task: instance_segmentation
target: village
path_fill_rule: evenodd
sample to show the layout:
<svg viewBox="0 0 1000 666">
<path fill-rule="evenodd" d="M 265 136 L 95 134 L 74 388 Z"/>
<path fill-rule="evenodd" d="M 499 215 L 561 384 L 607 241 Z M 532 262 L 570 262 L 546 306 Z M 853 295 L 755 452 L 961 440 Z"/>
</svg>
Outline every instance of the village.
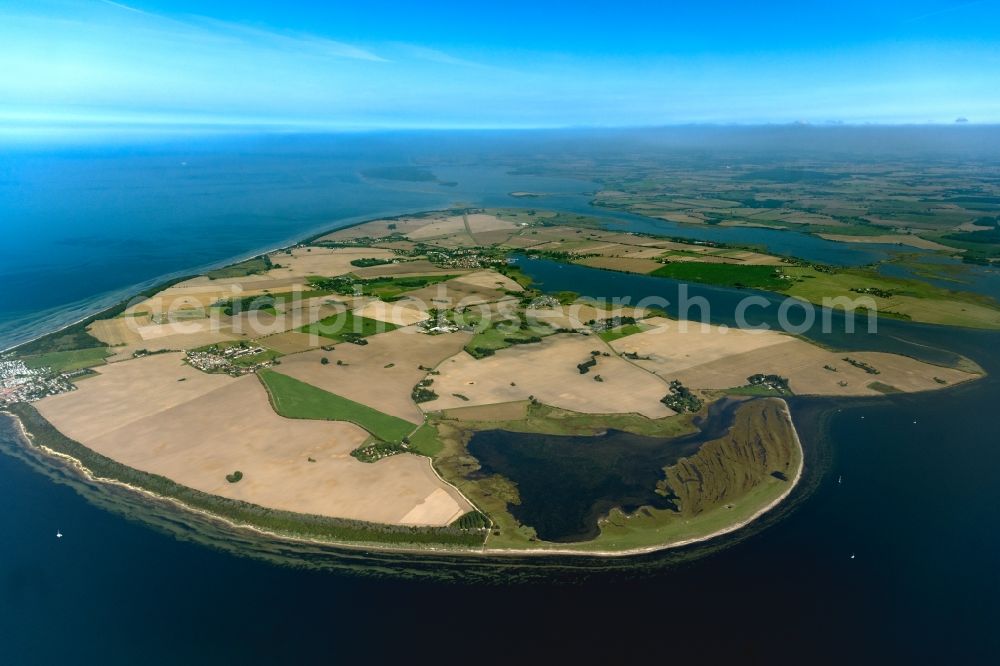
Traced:
<svg viewBox="0 0 1000 666">
<path fill-rule="evenodd" d="M 50 396 L 74 390 L 75 386 L 71 380 L 72 373 L 56 373 L 49 367 L 32 368 L 27 366 L 24 361 L 6 357 L 0 357 L 0 406 L 23 402 L 31 402 Z"/>
<path fill-rule="evenodd" d="M 270 367 L 275 361 L 267 356 L 268 350 L 262 347 L 242 343 L 238 345 L 223 348 L 215 345 L 203 350 L 191 350 L 186 353 L 186 359 L 189 365 L 207 373 L 221 373 L 237 376 L 253 373 L 262 368 Z"/>
</svg>

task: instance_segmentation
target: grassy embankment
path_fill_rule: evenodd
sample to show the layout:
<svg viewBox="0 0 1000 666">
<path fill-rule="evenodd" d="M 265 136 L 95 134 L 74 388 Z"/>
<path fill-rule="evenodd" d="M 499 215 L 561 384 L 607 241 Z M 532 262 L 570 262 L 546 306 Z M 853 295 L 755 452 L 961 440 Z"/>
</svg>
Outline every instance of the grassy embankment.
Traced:
<svg viewBox="0 0 1000 666">
<path fill-rule="evenodd" d="M 244 524 L 283 535 L 341 543 L 407 547 L 453 547 L 474 548 L 482 545 L 483 533 L 460 528 L 461 521 L 476 522 L 465 515 L 457 520 L 454 527 L 438 528 L 418 528 L 384 525 L 275 510 L 248 503 L 207 494 L 178 484 L 164 477 L 133 469 L 95 452 L 63 435 L 44 419 L 30 404 L 20 403 L 6 408 L 20 418 L 35 443 L 78 460 L 96 477 L 121 482 L 180 502 L 189 507 L 216 515 L 238 524 Z"/>
</svg>

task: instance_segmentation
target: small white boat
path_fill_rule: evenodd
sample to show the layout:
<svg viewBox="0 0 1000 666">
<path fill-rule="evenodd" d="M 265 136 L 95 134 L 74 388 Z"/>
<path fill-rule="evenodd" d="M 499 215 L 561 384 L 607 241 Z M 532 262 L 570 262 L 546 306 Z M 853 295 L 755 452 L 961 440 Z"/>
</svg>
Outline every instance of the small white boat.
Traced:
<svg viewBox="0 0 1000 666">
<path fill-rule="evenodd" d="M 853 552 L 850 556 L 850 559 L 855 559 L 855 555 Z"/>
<path fill-rule="evenodd" d="M 57 530 L 56 537 L 58 538 L 62 538 L 63 536 L 64 535 L 60 532 L 62 531 Z"/>
<path fill-rule="evenodd" d="M 838 484 L 841 484 L 842 482 L 842 476 L 838 476 Z"/>
</svg>

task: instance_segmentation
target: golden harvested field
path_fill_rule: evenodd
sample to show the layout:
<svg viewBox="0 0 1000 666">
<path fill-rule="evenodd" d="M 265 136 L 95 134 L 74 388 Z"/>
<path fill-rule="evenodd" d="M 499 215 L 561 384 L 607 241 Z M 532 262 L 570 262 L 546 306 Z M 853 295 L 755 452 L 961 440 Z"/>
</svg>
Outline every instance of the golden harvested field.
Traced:
<svg viewBox="0 0 1000 666">
<path fill-rule="evenodd" d="M 485 286 L 481 283 L 491 281 L 479 279 L 470 282 L 463 279 L 456 279 L 432 285 L 406 293 L 399 303 L 422 309 L 434 307 L 440 309 L 475 305 L 495 302 L 508 298 L 503 291 L 495 287 Z M 493 280 L 494 285 L 498 282 Z"/>
<path fill-rule="evenodd" d="M 409 326 L 418 322 L 428 319 L 429 315 L 422 309 L 408 305 L 406 301 L 392 302 L 384 302 L 380 300 L 374 299 L 353 311 L 355 315 L 400 326 Z"/>
<path fill-rule="evenodd" d="M 592 254 L 598 254 L 607 257 L 616 257 L 646 259 L 652 259 L 658 257 L 664 253 L 664 247 L 654 247 L 617 243 L 603 243 L 587 249 L 585 253 Z"/>
<path fill-rule="evenodd" d="M 651 418 L 660 418 L 674 413 L 659 401 L 668 391 L 665 383 L 647 372 L 616 356 L 598 357 L 598 362 L 586 375 L 579 372 L 577 365 L 590 359 L 592 350 L 610 351 L 600 339 L 592 335 L 558 334 L 544 338 L 540 343 L 513 346 L 497 351 L 495 355 L 477 360 L 463 352 L 442 363 L 431 387 L 439 395 L 438 399 L 420 404 L 425 411 L 526 400 L 531 396 L 544 403 L 569 410 L 587 413 L 638 413 Z M 600 375 L 604 381 L 594 381 Z M 465 400 L 453 394 L 465 395 Z"/>
<path fill-rule="evenodd" d="M 308 289 L 307 281 L 298 277 L 271 278 L 265 275 L 251 275 L 243 277 L 212 280 L 203 276 L 191 279 L 172 286 L 128 308 L 125 313 L 149 313 L 156 317 L 163 317 L 188 309 L 205 309 L 217 302 L 226 299 L 258 295 L 266 293 L 276 293 Z"/>
<path fill-rule="evenodd" d="M 644 323 L 655 325 L 653 329 L 622 338 L 611 343 L 615 351 L 636 353 L 649 359 L 635 360 L 635 364 L 669 380 L 677 379 L 692 389 L 726 389 L 745 385 L 749 376 L 756 374 L 777 374 L 789 379 L 789 386 L 797 394 L 828 395 L 876 395 L 881 392 L 868 386 L 875 381 L 903 391 L 937 390 L 943 386 L 935 377 L 949 385 L 976 378 L 974 374 L 928 364 L 903 356 L 871 352 L 832 352 L 794 337 L 772 331 L 754 332 L 710 326 L 705 331 L 700 324 L 689 323 L 685 332 L 679 322 L 660 318 L 649 318 Z M 844 361 L 845 357 L 868 363 L 878 370 L 880 374 L 871 374 Z"/>
<path fill-rule="evenodd" d="M 307 247 L 291 249 L 291 255 L 281 252 L 270 255 L 271 260 L 282 267 L 273 269 L 266 273 L 269 277 L 278 278 L 317 276 L 333 277 L 350 273 L 357 269 L 350 262 L 357 259 L 372 258 L 390 260 L 398 257 L 389 250 L 377 248 L 337 248 Z"/>
<path fill-rule="evenodd" d="M 521 228 L 519 227 L 511 229 L 504 229 L 488 231 L 478 231 L 475 235 L 477 241 L 482 245 L 491 245 L 504 244 L 515 233 Z"/>
<path fill-rule="evenodd" d="M 468 272 L 468 269 L 446 268 L 439 267 L 429 261 L 421 259 L 407 262 L 353 269 L 352 273 L 360 278 L 395 277 L 426 275 L 459 274 Z"/>
<path fill-rule="evenodd" d="M 525 311 L 529 321 L 543 323 L 555 328 L 583 329 L 587 327 L 587 323 L 593 320 L 598 320 L 610 318 L 617 316 L 627 316 L 637 318 L 645 317 L 646 312 L 637 308 L 627 307 L 616 307 L 612 309 L 607 309 L 596 307 L 583 300 L 571 304 L 550 308 L 530 308 Z"/>
<path fill-rule="evenodd" d="M 159 325 L 149 323 L 149 317 L 120 317 L 112 319 L 95 321 L 87 330 L 103 342 L 112 346 L 113 356 L 108 358 L 108 362 L 131 359 L 136 350 L 144 349 L 152 351 L 192 349 L 207 345 L 239 339 L 244 336 L 234 332 L 229 317 L 217 317 L 213 320 L 203 319 Z"/>
<path fill-rule="evenodd" d="M 518 228 L 516 224 L 490 215 L 477 213 L 465 216 L 459 215 L 445 217 L 432 220 L 424 226 L 405 233 L 409 238 L 415 240 L 425 240 L 451 234 L 462 233 L 466 232 L 466 219 L 470 230 L 474 236 L 478 232 L 485 232 L 501 230 L 510 230 Z"/>
<path fill-rule="evenodd" d="M 377 238 L 397 233 L 405 234 L 427 224 L 438 216 L 433 215 L 418 217 L 405 217 L 394 219 L 385 219 L 371 221 L 332 232 L 316 239 L 316 242 L 333 241 L 343 241 L 366 237 Z"/>
<path fill-rule="evenodd" d="M 352 458 L 349 453 L 367 439 L 367 432 L 350 423 L 283 419 L 274 412 L 257 378 L 207 375 L 182 364 L 178 354 L 162 354 L 102 368 L 102 374 L 81 384 L 78 391 L 53 396 L 36 404 L 41 414 L 63 433 L 98 452 L 134 468 L 156 474 L 204 492 L 287 511 L 392 524 L 446 525 L 470 508 L 458 492 L 438 479 L 426 458 L 403 453 L 369 465 Z M 239 483 L 229 483 L 224 477 L 237 469 L 245 475 Z"/>
<path fill-rule="evenodd" d="M 250 339 L 291 331 L 347 309 L 343 305 L 326 297 L 300 302 L 291 307 L 286 307 L 275 313 L 260 310 L 241 313 L 233 317 L 218 316 L 226 330 L 237 336 Z"/>
<path fill-rule="evenodd" d="M 959 251 L 948 246 L 910 234 L 885 234 L 873 236 L 863 236 L 828 234 L 817 234 L 822 238 L 835 241 L 851 243 L 903 245 L 922 249 L 938 251 L 945 251 L 953 253 Z"/>
<path fill-rule="evenodd" d="M 97 320 L 87 327 L 88 332 L 102 342 L 109 346 L 137 344 L 141 343 L 142 339 L 137 330 L 140 325 L 149 323 L 149 317 L 119 317 L 110 319 Z M 127 321 L 130 319 L 137 319 L 138 321 Z"/>
<path fill-rule="evenodd" d="M 483 422 L 515 421 L 527 418 L 530 401 L 516 401 L 512 402 L 477 406 L 452 408 L 440 412 L 444 417 L 460 421 Z"/>
<path fill-rule="evenodd" d="M 410 328 L 381 333 L 367 338 L 368 344 L 363 346 L 346 343 L 337 344 L 333 351 L 316 350 L 284 357 L 274 370 L 391 415 L 419 424 L 423 419 L 422 413 L 410 396 L 412 388 L 428 374 L 418 366 L 432 368 L 460 351 L 471 339 L 471 334 L 459 332 L 439 335 L 427 335 Z M 329 364 L 321 364 L 322 357 L 329 358 Z"/>
<path fill-rule="evenodd" d="M 302 352 L 319 347 L 321 343 L 317 336 L 312 336 L 305 333 L 294 331 L 290 331 L 266 337 L 260 340 L 259 343 L 269 348 L 284 354 L 293 354 Z"/>
<path fill-rule="evenodd" d="M 493 270 L 482 270 L 466 274 L 449 282 L 449 284 L 463 284 L 487 288 L 519 292 L 524 290 L 516 281 Z"/>
<path fill-rule="evenodd" d="M 642 258 L 624 257 L 600 256 L 602 257 L 588 257 L 574 262 L 587 266 L 604 269 L 634 273 L 647 274 L 663 266 L 664 265 L 651 259 Z"/>
</svg>

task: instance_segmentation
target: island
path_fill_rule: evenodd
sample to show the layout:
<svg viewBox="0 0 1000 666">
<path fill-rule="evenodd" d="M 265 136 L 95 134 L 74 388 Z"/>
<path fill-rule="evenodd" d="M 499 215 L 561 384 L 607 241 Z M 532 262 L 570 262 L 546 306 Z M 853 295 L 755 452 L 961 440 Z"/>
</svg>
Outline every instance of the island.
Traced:
<svg viewBox="0 0 1000 666">
<path fill-rule="evenodd" d="M 375 220 L 308 238 L 301 243 L 147 291 L 103 313 L 9 351 L 0 358 L 0 404 L 20 421 L 27 442 L 109 483 L 119 483 L 273 536 L 361 547 L 466 554 L 619 556 L 675 547 L 737 531 L 790 496 L 803 472 L 804 454 L 786 398 L 793 396 L 871 396 L 936 390 L 977 379 L 983 372 L 967 359 L 945 366 L 880 351 L 838 351 L 785 332 L 749 330 L 677 320 L 662 308 L 623 304 L 536 285 L 519 262 L 535 258 L 597 272 L 608 271 L 791 295 L 808 302 L 828 294 L 875 298 L 881 316 L 983 327 L 1000 327 L 1000 307 L 985 298 L 853 270 L 838 270 L 746 248 L 605 229 L 589 217 L 556 211 L 512 208 L 443 210 Z"/>
</svg>

